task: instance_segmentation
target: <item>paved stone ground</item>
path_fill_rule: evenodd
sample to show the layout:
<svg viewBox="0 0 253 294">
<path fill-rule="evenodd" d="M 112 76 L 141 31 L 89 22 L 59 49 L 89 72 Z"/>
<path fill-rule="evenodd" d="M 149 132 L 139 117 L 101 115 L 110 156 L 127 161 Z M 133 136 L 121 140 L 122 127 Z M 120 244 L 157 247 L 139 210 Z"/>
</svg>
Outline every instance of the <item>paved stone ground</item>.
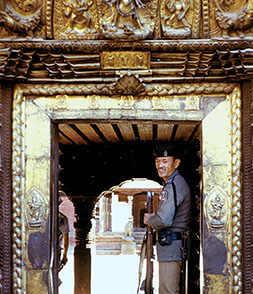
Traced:
<svg viewBox="0 0 253 294">
<path fill-rule="evenodd" d="M 92 249 L 91 272 L 91 294 L 137 294 L 138 278 L 139 256 L 135 255 L 96 255 L 94 249 Z M 63 282 L 59 289 L 59 294 L 74 294 L 74 275 L 73 264 L 74 260 L 73 255 L 73 250 L 70 248 L 67 265 L 62 270 L 60 273 L 60 278 Z M 157 263 L 154 261 L 154 294 L 158 293 L 157 286 Z M 144 291 L 140 291 L 139 294 L 144 294 Z M 145 263 L 144 265 L 144 275 L 145 273 Z"/>
</svg>

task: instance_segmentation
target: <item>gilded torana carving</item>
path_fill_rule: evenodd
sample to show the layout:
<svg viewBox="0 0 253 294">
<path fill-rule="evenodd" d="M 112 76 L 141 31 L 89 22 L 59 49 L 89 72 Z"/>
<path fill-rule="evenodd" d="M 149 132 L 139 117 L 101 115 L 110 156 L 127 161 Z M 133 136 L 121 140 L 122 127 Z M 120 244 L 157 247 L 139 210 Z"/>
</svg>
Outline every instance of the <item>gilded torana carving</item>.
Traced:
<svg viewBox="0 0 253 294">
<path fill-rule="evenodd" d="M 53 0 L 2 0 L 0 4 L 0 38 L 31 38 L 69 40 L 94 40 L 98 39 L 125 40 L 130 41 L 148 39 L 160 39 L 217 38 L 244 38 L 252 36 L 253 18 L 253 6 L 250 0 L 159 0 Z"/>
</svg>

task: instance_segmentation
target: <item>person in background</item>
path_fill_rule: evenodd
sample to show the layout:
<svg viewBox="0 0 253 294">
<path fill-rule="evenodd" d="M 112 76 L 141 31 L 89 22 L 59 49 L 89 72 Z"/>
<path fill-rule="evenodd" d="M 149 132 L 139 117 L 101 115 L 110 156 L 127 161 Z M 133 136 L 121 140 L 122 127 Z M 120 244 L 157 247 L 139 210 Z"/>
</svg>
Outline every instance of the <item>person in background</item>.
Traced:
<svg viewBox="0 0 253 294">
<path fill-rule="evenodd" d="M 61 209 L 59 205 L 58 223 L 59 235 L 59 254 L 60 266 L 60 270 L 61 270 L 68 260 L 67 256 L 69 245 L 69 225 L 68 218 L 60 211 Z M 59 204 L 61 204 L 63 200 L 62 198 L 65 197 L 67 197 L 65 193 L 63 191 L 59 191 Z"/>
</svg>

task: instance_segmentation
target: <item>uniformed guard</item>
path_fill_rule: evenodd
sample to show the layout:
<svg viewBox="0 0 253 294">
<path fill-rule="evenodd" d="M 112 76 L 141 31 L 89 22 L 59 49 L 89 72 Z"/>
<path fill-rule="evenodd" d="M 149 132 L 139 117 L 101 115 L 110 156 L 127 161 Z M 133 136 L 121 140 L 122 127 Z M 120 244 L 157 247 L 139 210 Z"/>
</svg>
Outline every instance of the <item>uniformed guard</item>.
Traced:
<svg viewBox="0 0 253 294">
<path fill-rule="evenodd" d="M 154 153 L 155 157 L 155 164 L 159 177 L 163 178 L 164 182 L 163 190 L 160 199 L 159 207 L 157 213 L 146 213 L 144 216 L 144 223 L 152 228 L 156 233 L 157 238 L 156 239 L 157 255 L 159 264 L 159 294 L 180 294 L 180 275 L 182 267 L 183 258 L 182 249 L 182 238 L 189 229 L 190 217 L 190 207 L 191 199 L 189 186 L 180 174 L 178 170 L 181 160 L 180 151 L 177 145 L 172 144 L 163 145 L 157 146 Z"/>
</svg>

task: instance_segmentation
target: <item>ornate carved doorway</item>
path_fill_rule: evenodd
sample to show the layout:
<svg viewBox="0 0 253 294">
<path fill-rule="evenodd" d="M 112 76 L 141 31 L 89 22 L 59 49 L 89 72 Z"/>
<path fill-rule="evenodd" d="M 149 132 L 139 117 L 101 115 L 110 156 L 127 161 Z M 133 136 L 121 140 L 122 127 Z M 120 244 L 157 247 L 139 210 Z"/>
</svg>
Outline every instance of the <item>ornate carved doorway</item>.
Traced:
<svg viewBox="0 0 253 294">
<path fill-rule="evenodd" d="M 200 204 L 201 216 L 201 230 L 200 291 L 213 294 L 220 293 L 240 293 L 242 286 L 241 257 L 242 244 L 241 235 L 241 200 L 240 173 L 241 165 L 240 100 L 241 96 L 239 88 L 236 84 L 195 84 L 191 85 L 163 85 L 163 95 L 156 95 L 155 89 L 145 96 L 108 96 L 94 88 L 93 93 L 97 91 L 97 95 L 89 95 L 89 89 L 81 85 L 38 85 L 34 87 L 24 85 L 16 86 L 13 109 L 13 209 L 14 213 L 13 230 L 13 288 L 16 293 L 57 293 L 57 286 L 55 280 L 57 265 L 52 240 L 56 239 L 55 226 L 57 218 L 55 211 L 57 204 L 57 163 L 58 151 L 55 124 L 99 122 L 106 122 L 110 124 L 114 122 L 126 123 L 144 121 L 148 124 L 154 122 L 158 123 L 178 122 L 182 125 L 201 125 L 202 195 Z M 44 244 L 43 249 L 38 254 L 38 245 Z"/>
</svg>

